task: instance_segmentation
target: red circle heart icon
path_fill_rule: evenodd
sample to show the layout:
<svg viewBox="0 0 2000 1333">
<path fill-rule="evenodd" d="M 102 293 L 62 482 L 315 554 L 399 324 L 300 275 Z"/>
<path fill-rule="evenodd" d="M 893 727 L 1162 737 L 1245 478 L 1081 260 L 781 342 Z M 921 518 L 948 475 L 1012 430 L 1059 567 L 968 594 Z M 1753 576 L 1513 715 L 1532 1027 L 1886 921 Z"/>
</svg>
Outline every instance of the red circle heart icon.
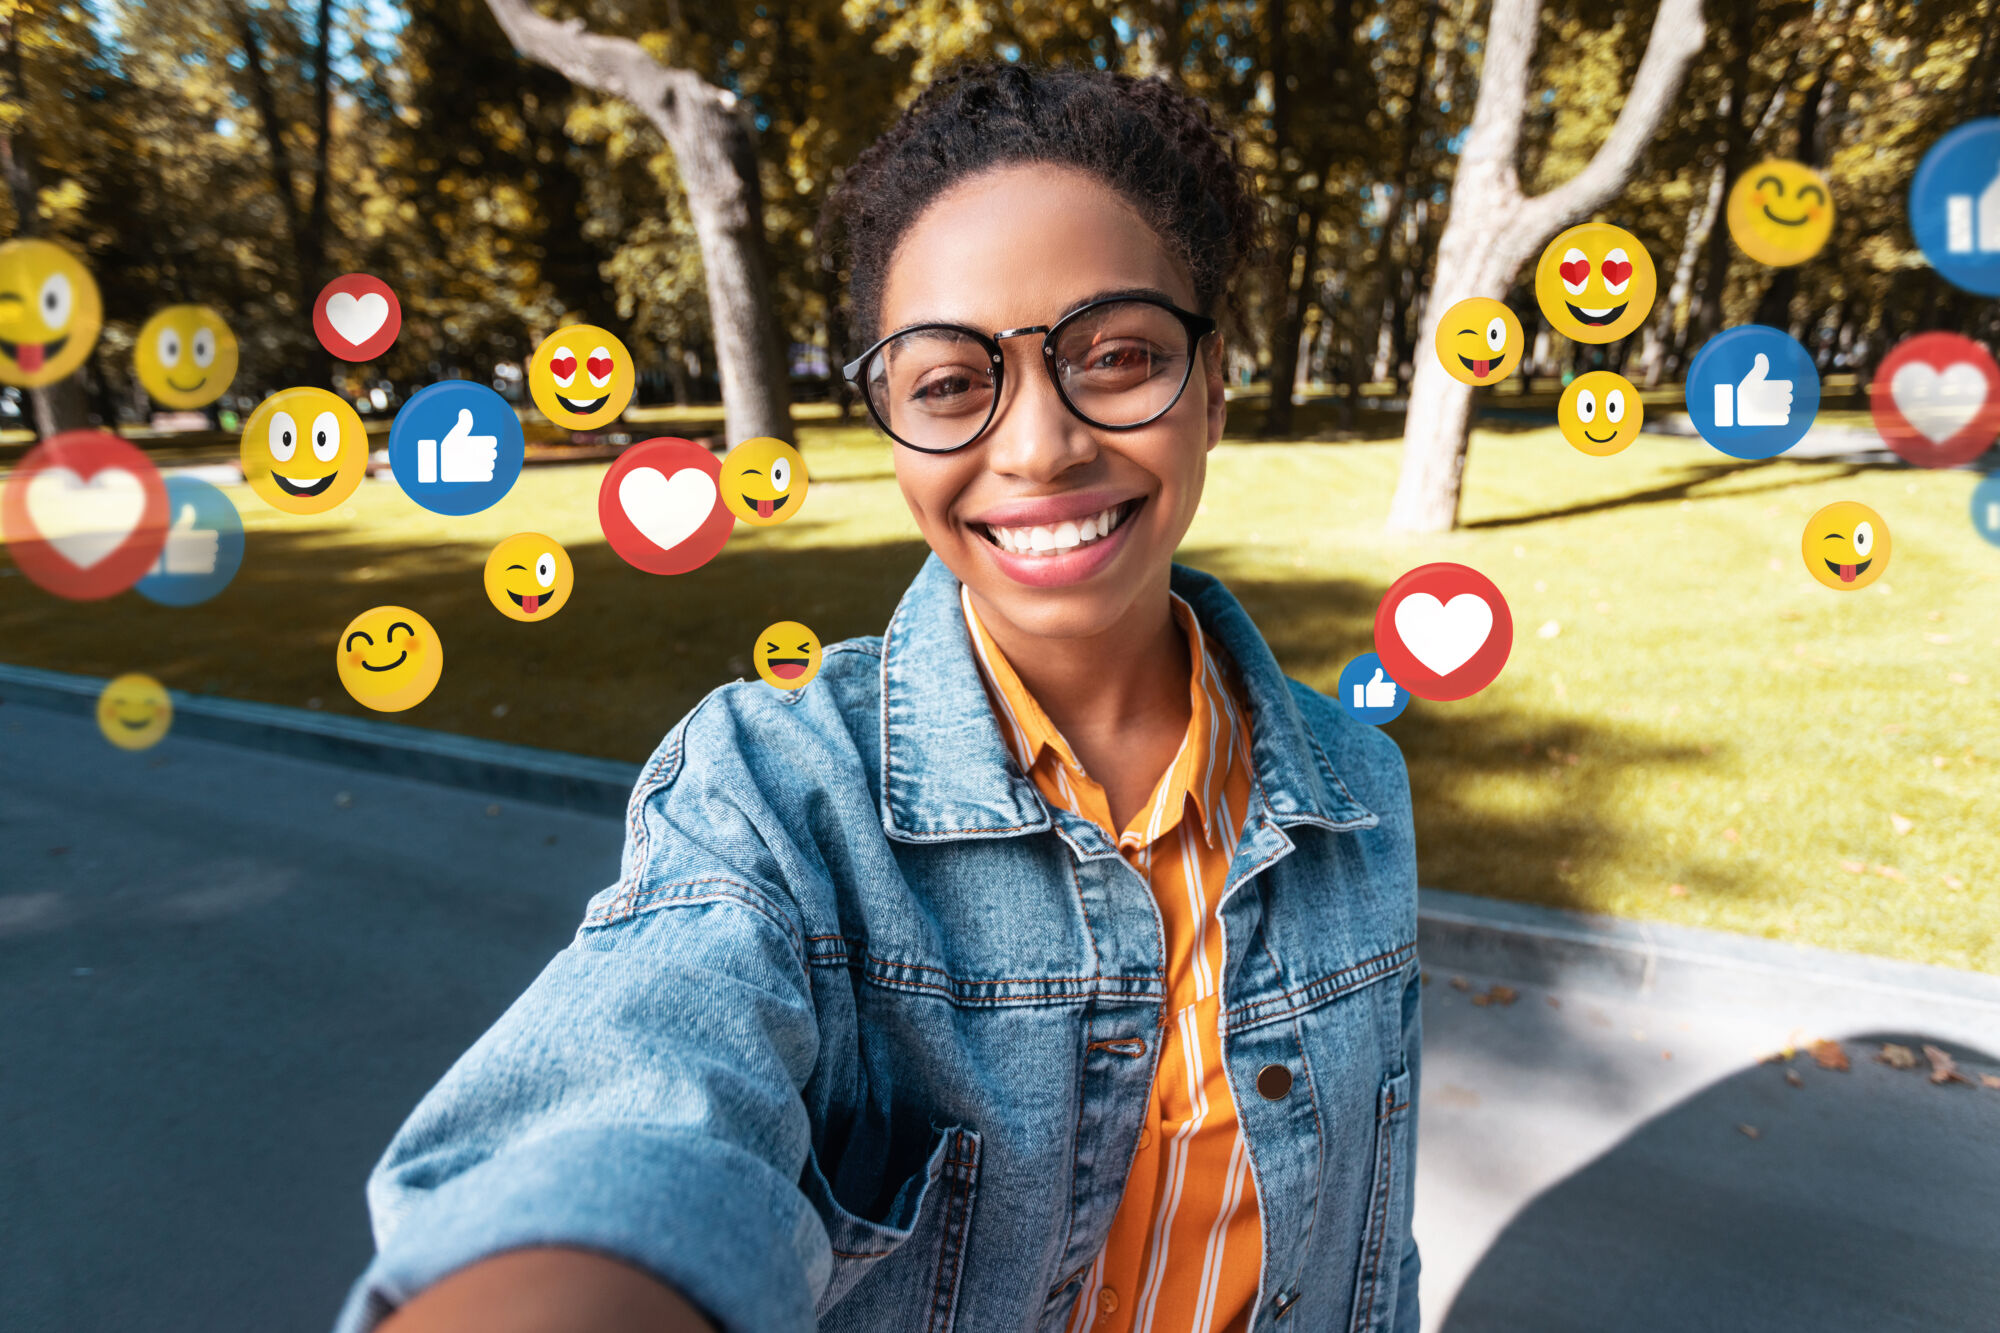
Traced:
<svg viewBox="0 0 2000 1333">
<path fill-rule="evenodd" d="M 645 572 L 664 575 L 682 574 L 697 569 L 719 553 L 737 521 L 720 496 L 721 463 L 710 451 L 688 440 L 668 437 L 644 441 L 627 448 L 606 472 L 599 489 L 599 522 L 607 541 L 624 561 Z"/>
<path fill-rule="evenodd" d="M 1413 569 L 1394 582 L 1378 606 L 1374 630 L 1375 651 L 1393 679 L 1414 696 L 1437 701 L 1460 700 L 1486 687 L 1497 677 L 1510 654 L 1513 630 L 1510 609 L 1497 587 L 1479 571 L 1457 563 L 1439 562 Z"/>
</svg>

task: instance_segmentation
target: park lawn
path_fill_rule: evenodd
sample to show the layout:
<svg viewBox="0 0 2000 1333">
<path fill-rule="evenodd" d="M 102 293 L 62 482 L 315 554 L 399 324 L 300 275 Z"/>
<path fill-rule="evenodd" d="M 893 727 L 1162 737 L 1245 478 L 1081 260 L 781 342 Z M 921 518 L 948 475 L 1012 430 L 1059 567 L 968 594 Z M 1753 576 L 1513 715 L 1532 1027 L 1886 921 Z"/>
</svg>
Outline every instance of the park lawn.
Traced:
<svg viewBox="0 0 2000 1333">
<path fill-rule="evenodd" d="M 1646 437 L 1614 459 L 1587 458 L 1540 429 L 1476 434 L 1460 532 L 1429 538 L 1389 537 L 1381 527 L 1398 460 L 1395 443 L 1225 443 L 1211 455 L 1208 491 L 1181 558 L 1222 575 L 1251 611 L 1289 673 L 1330 692 L 1345 661 L 1369 648 L 1374 605 L 1395 576 L 1425 562 L 1451 559 L 1481 568 L 1509 598 L 1517 637 L 1500 680 L 1469 701 L 1414 704 L 1389 728 L 1410 763 L 1423 884 L 2000 973 L 2000 722 L 1992 664 L 2000 647 L 2000 551 L 1977 538 L 1967 513 L 1972 473 L 1728 459 L 1698 442 Z M 446 672 L 433 697 L 399 720 L 513 742 L 638 761 L 706 690 L 748 672 L 752 636 L 774 619 L 804 619 L 827 640 L 879 631 L 925 551 L 895 489 L 887 446 L 865 429 L 833 427 L 817 413 L 799 426 L 813 481 L 800 518 L 774 530 L 740 528 L 709 567 L 674 579 L 636 573 L 603 545 L 594 512 L 603 463 L 530 468 L 506 501 L 476 517 L 435 517 L 377 479 L 328 517 L 290 519 L 235 487 L 251 538 L 243 570 L 224 594 L 196 609 L 162 609 L 130 593 L 100 604 L 68 604 L 40 592 L 0 559 L 0 660 L 95 675 L 145 669 L 175 688 L 358 714 L 334 676 L 333 644 L 349 617 L 374 604 L 407 604 L 434 622 L 447 648 Z M 525 528 L 556 536 L 576 560 L 576 599 L 555 620 L 531 627 L 502 618 L 485 600 L 479 572 L 492 542 Z M 1798 546 L 1809 513 L 1844 497 L 1876 507 L 1894 534 L 1890 567 L 1871 589 L 1839 594 L 1807 577 Z"/>
</svg>

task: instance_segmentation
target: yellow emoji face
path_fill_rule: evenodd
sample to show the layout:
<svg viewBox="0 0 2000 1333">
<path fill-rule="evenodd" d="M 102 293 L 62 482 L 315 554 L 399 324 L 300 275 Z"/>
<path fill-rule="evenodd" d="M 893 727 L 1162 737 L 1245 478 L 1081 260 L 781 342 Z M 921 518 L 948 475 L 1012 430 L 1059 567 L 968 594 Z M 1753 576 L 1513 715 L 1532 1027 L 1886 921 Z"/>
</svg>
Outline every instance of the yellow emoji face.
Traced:
<svg viewBox="0 0 2000 1333">
<path fill-rule="evenodd" d="M 799 622 L 785 621 L 769 625 L 758 638 L 752 658 L 759 676 L 774 688 L 789 690 L 802 689 L 816 677 L 821 665 L 821 644 L 812 630 Z"/>
<path fill-rule="evenodd" d="M 234 379 L 238 366 L 239 348 L 235 335 L 221 315 L 206 305 L 184 304 L 162 308 L 142 326 L 134 346 L 135 373 L 149 394 L 164 406 L 185 409 L 200 408 L 220 397 Z"/>
<path fill-rule="evenodd" d="M 1434 340 L 1437 354 L 1447 373 L 1459 381 L 1476 386 L 1492 385 L 1512 374 L 1520 362 L 1524 348 L 1524 336 L 1518 317 L 1501 301 L 1478 297 L 1462 300 L 1446 310 L 1437 327 Z"/>
<path fill-rule="evenodd" d="M 1557 406 L 1558 424 L 1566 440 L 1583 453 L 1605 457 L 1621 452 L 1635 440 L 1643 425 L 1644 409 L 1635 386 L 1618 373 L 1595 370 L 1576 377 L 1564 391 Z"/>
<path fill-rule="evenodd" d="M 573 325 L 558 330 L 542 342 L 528 362 L 526 378 L 534 403 L 552 423 L 573 430 L 590 430 L 612 422 L 620 416 L 632 398 L 636 381 L 633 361 L 623 342 L 605 330 L 591 325 Z"/>
<path fill-rule="evenodd" d="M 1656 272 L 1649 253 L 1629 231 L 1608 224 L 1586 223 L 1561 232 L 1544 250 L 1536 271 L 1535 287 L 1538 303 L 1546 320 L 1556 331 L 1576 341 L 1595 344 L 1613 342 L 1639 329 L 1652 309 L 1656 293 Z"/>
<path fill-rule="evenodd" d="M 1863 589 L 1882 575 L 1891 554 L 1890 533 L 1884 520 L 1874 509 L 1854 501 L 1841 501 L 1823 507 L 1807 522 L 1802 539 L 1802 555 L 1809 571 L 1820 584 L 1842 592 Z"/>
<path fill-rule="evenodd" d="M 246 479 L 257 494 L 274 507 L 293 515 L 320 514 L 341 504 L 356 490 L 367 469 L 368 440 L 360 417 L 345 401 L 323 389 L 300 387 L 280 391 L 265 399 L 250 416 L 241 438 L 240 461 Z"/>
<path fill-rule="evenodd" d="M 733 448 L 723 461 L 720 490 L 724 504 L 737 519 L 753 526 L 773 526 L 791 519 L 802 506 L 808 487 L 807 469 L 799 452 L 787 443 L 772 437 L 758 437 L 744 442 Z"/>
<path fill-rule="evenodd" d="M 21 387 L 36 387 L 50 384 L 74 372 L 92 352 L 101 329 L 103 316 L 100 292 L 89 271 L 67 249 L 43 240 L 19 239 L 0 244 L 0 383 Z"/>
<path fill-rule="evenodd" d="M 164 686 L 151 676 L 140 673 L 127 673 L 111 680 L 100 694 L 95 714 L 101 731 L 114 746 L 133 751 L 150 748 L 164 738 L 172 724 L 173 710 L 171 698 Z"/>
<path fill-rule="evenodd" d="M 1822 249 L 1831 234 L 1835 212 L 1826 178 L 1801 162 L 1769 158 L 1742 174 L 1730 191 L 1725 215 L 1731 236 L 1745 255 L 1770 266 L 1792 266 L 1810 259 Z"/>
<path fill-rule="evenodd" d="M 407 608 L 383 605 L 364 612 L 348 623 L 336 648 L 336 666 L 341 683 L 356 701 L 377 712 L 400 712 L 415 706 L 429 695 L 442 675 L 442 644 L 428 620 Z"/>
<path fill-rule="evenodd" d="M 574 581 L 573 565 L 565 549 L 553 539 L 539 533 L 525 532 L 505 538 L 492 549 L 484 569 L 484 586 L 490 601 L 504 616 L 526 622 L 546 620 L 566 606 Z"/>
</svg>

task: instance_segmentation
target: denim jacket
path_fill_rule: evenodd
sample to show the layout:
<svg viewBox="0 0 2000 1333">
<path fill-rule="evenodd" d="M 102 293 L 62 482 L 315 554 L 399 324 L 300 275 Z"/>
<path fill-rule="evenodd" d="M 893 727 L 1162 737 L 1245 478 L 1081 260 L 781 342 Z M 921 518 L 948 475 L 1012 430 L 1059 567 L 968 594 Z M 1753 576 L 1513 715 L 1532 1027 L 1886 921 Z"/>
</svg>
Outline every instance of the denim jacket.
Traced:
<svg viewBox="0 0 2000 1333">
<path fill-rule="evenodd" d="M 450 1271 L 505 1249 L 554 1243 L 605 1252 L 660 1276 L 731 1333 L 1059 1333 L 1116 1212 L 1149 1099 L 1164 1014 L 1162 922 L 1146 885 L 1093 823 L 1050 808 L 1010 758 L 983 690 L 950 572 L 931 556 L 881 635 L 828 646 L 817 680 L 797 692 L 741 680 L 714 691 L 672 730 L 642 772 L 629 806 L 620 880 L 594 897 L 574 940 L 420 1103 L 388 1147 L 367 1185 L 378 1254 L 351 1292 L 338 1329 L 359 1333 Z M 1418 1259 L 1410 1229 L 1419 1037 L 1414 848 L 1406 772 L 1394 742 L 1286 676 L 1239 604 L 1215 578 L 1176 565 L 1171 582 L 1235 662 L 1250 706 L 1254 789 L 1222 900 L 1224 1053 L 1262 1209 L 1263 1262 L 1251 1333 L 1415 1332 Z"/>
</svg>

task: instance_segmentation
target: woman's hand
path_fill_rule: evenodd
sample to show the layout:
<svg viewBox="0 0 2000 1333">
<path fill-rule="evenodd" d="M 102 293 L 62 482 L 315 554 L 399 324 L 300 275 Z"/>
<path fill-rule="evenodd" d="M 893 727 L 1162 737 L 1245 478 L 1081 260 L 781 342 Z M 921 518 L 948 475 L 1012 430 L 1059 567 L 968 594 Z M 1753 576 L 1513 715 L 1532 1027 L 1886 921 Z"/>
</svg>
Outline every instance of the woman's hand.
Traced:
<svg viewBox="0 0 2000 1333">
<path fill-rule="evenodd" d="M 575 1249 L 535 1248 L 504 1253 L 460 1269 L 421 1293 L 382 1325 L 378 1333 L 716 1333 L 712 1326 L 681 1297 L 642 1271 L 601 1255 Z"/>
</svg>

